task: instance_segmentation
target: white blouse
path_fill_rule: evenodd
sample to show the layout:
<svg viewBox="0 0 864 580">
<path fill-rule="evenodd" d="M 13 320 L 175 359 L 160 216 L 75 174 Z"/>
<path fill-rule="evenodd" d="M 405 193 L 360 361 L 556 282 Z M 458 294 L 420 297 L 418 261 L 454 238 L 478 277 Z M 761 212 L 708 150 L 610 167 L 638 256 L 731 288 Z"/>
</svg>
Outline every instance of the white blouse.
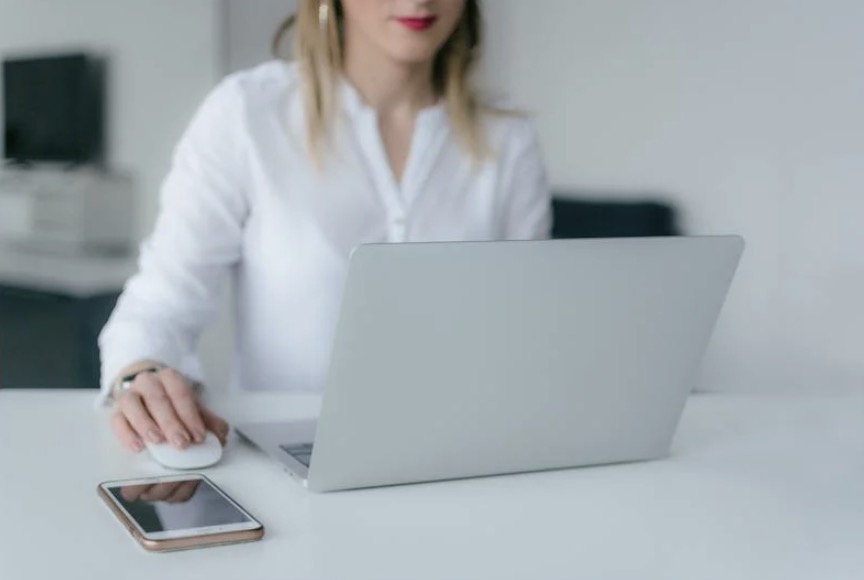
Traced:
<svg viewBox="0 0 864 580">
<path fill-rule="evenodd" d="M 422 111 L 417 120 L 410 153 L 401 183 L 395 179 L 381 140 L 377 115 L 347 83 L 343 83 L 342 120 L 332 146 L 319 168 L 309 162 L 297 65 L 276 61 L 227 77 L 206 99 L 176 149 L 170 173 L 163 185 L 160 214 L 153 233 L 142 243 L 138 273 L 130 280 L 100 337 L 103 397 L 120 370 L 139 360 L 156 360 L 203 381 L 196 353 L 201 332 L 214 316 L 223 282 L 230 278 L 235 288 L 235 363 L 231 386 L 254 390 L 271 389 L 318 390 L 324 383 L 350 252 L 364 243 L 547 238 L 550 226 L 550 194 L 533 125 L 524 117 L 491 115 L 484 121 L 487 140 L 496 155 L 488 160 L 475 162 L 460 148 L 442 104 Z"/>
</svg>

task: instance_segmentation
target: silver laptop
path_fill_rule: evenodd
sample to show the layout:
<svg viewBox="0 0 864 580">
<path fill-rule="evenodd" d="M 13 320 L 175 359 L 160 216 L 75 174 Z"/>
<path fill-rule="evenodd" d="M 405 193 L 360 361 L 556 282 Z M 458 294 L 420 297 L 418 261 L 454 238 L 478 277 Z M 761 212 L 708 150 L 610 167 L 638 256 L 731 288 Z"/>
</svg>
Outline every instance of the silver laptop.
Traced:
<svg viewBox="0 0 864 580">
<path fill-rule="evenodd" d="M 360 247 L 352 256 L 320 417 L 317 422 L 243 425 L 237 431 L 283 464 L 312 491 L 328 491 L 646 460 L 665 457 L 743 249 L 743 239 L 736 237 L 626 239 L 372 245 Z"/>
</svg>

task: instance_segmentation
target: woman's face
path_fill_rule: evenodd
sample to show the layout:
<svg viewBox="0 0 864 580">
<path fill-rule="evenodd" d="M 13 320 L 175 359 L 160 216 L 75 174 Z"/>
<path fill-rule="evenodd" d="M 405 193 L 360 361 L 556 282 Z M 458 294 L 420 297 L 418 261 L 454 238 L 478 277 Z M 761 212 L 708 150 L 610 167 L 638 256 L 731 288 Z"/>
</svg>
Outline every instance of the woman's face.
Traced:
<svg viewBox="0 0 864 580">
<path fill-rule="evenodd" d="M 418 64 L 431 62 L 455 30 L 462 16 L 466 0 L 342 0 L 345 20 L 346 34 L 355 46 L 360 43 L 373 47 L 395 61 L 406 64 Z"/>
</svg>

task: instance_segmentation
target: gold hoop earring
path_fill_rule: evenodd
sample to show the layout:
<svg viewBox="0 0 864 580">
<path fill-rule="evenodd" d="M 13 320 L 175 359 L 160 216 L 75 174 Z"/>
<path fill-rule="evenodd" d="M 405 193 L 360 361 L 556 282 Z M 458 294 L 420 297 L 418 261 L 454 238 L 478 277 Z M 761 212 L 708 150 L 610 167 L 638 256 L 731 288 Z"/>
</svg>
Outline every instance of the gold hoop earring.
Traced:
<svg viewBox="0 0 864 580">
<path fill-rule="evenodd" d="M 329 5 L 326 1 L 322 1 L 319 5 L 318 15 L 319 23 L 320 27 L 322 31 L 327 31 L 329 27 L 330 12 Z"/>
</svg>

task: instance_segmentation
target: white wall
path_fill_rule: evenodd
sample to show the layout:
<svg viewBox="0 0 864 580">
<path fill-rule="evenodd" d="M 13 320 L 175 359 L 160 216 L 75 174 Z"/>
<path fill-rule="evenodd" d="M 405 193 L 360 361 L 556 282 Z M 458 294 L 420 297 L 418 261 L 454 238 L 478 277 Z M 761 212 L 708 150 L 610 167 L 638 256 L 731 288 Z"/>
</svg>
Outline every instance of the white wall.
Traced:
<svg viewBox="0 0 864 580">
<path fill-rule="evenodd" d="M 241 70 L 255 65 L 271 57 L 271 45 L 276 30 L 296 8 L 296 0 L 223 0 L 225 13 L 225 63 L 227 71 Z"/>
<path fill-rule="evenodd" d="M 0 57 L 12 54 L 83 48 L 103 52 L 111 59 L 109 160 L 113 166 L 131 171 L 137 175 L 141 192 L 140 233 L 148 231 L 155 215 L 158 197 L 156 193 L 167 170 L 172 148 L 195 108 L 217 79 L 221 65 L 219 46 L 220 15 L 215 0 L 152 0 L 142 1 L 120 0 L 0 0 Z"/>
<path fill-rule="evenodd" d="M 703 389 L 813 389 L 864 390 L 864 148 L 864 34 L 864 4 L 857 0 L 828 0 L 798 3 L 781 0 L 654 0 L 541 0 L 496 0 L 485 4 L 493 14 L 495 77 L 521 103 L 536 111 L 553 183 L 560 187 L 664 191 L 684 209 L 685 226 L 690 233 L 741 233 L 750 245 L 706 363 Z"/>
</svg>

